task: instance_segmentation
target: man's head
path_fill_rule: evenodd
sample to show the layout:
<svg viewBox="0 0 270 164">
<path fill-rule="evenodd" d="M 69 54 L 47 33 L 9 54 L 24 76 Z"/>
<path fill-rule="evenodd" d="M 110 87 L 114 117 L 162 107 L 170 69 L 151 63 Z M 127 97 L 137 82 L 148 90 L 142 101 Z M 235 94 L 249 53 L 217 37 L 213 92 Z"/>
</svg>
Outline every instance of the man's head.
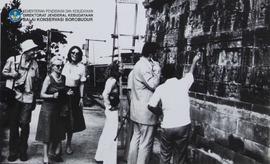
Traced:
<svg viewBox="0 0 270 164">
<path fill-rule="evenodd" d="M 158 48 L 159 50 L 159 45 L 156 43 L 150 42 L 146 42 L 143 47 L 142 52 L 142 56 L 146 57 L 149 58 L 147 57 L 151 57 L 156 53 L 157 53 Z"/>
<path fill-rule="evenodd" d="M 35 52 L 38 48 L 38 46 L 31 40 L 27 40 L 21 43 L 22 54 L 23 53 L 26 57 L 28 59 L 32 58 L 33 56 L 34 58 L 34 54 Z"/>
</svg>

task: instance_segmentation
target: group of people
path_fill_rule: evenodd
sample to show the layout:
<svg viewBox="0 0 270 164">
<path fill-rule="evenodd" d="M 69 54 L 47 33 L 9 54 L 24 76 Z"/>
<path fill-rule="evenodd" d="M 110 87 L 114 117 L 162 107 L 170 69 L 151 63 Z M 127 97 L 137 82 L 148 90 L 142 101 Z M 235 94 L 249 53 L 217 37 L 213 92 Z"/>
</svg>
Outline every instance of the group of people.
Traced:
<svg viewBox="0 0 270 164">
<path fill-rule="evenodd" d="M 65 152 L 72 155 L 73 151 L 71 145 L 73 133 L 81 131 L 86 128 L 82 111 L 84 83 L 86 81 L 85 70 L 85 66 L 81 62 L 83 53 L 80 47 L 76 46 L 72 46 L 67 55 L 67 62 L 64 62 L 62 58 L 58 56 L 52 57 L 49 62 L 48 72 L 41 89 L 40 96 L 44 100 L 41 107 L 38 123 L 36 136 L 36 140 L 44 143 L 44 155 L 43 160 L 44 164 L 48 164 L 51 160 L 58 162 L 62 162 L 63 160 L 61 156 L 62 150 L 61 141 L 67 139 Z M 3 69 L 2 73 L 6 78 L 6 87 L 10 89 L 11 92 L 14 92 L 15 98 L 11 101 L 14 101 L 10 107 L 10 124 L 9 147 L 9 152 L 8 161 L 12 162 L 17 160 L 18 158 L 22 161 L 27 161 L 28 157 L 27 152 L 28 146 L 27 142 L 29 137 L 30 124 L 32 111 L 35 109 L 36 103 L 36 96 L 35 89 L 38 80 L 40 80 L 37 62 L 34 57 L 38 47 L 32 40 L 26 40 L 21 45 L 22 50 L 20 55 L 10 57 L 7 61 Z"/>
<path fill-rule="evenodd" d="M 190 70 L 183 75 L 172 68 L 166 72 L 167 81 L 160 85 L 161 68 L 155 57 L 158 51 L 159 47 L 156 43 L 146 42 L 143 47 L 140 59 L 135 65 L 128 78 L 130 112 L 130 118 L 133 129 L 129 144 L 129 150 L 127 160 L 127 164 L 148 164 L 150 160 L 156 129 L 162 115 L 160 138 L 160 162 L 163 164 L 169 164 L 173 155 L 174 163 L 181 164 L 186 161 L 190 129 L 190 107 L 188 91 L 194 80 L 192 73 L 200 56 L 198 53 L 194 58 Z M 36 140 L 44 143 L 44 155 L 43 160 L 44 164 L 48 164 L 52 160 L 58 162 L 62 162 L 62 148 L 61 141 L 67 139 L 65 152 L 69 155 L 73 153 L 71 145 L 72 137 L 73 133 L 81 131 L 86 128 L 82 112 L 85 76 L 85 66 L 81 63 L 83 52 L 78 46 L 72 46 L 67 55 L 67 63 L 61 57 L 55 56 L 50 59 L 48 72 L 41 89 L 40 96 L 44 100 L 41 107 L 38 123 L 36 136 Z M 39 78 L 38 65 L 34 57 L 37 50 L 36 46 L 30 39 L 21 43 L 22 51 L 20 55 L 10 57 L 7 61 L 3 69 L 2 74 L 7 78 L 6 87 L 15 93 L 15 98 L 10 108 L 10 121 L 9 154 L 8 161 L 14 161 L 19 158 L 22 161 L 28 161 L 27 153 L 29 132 L 29 126 L 31 119 L 31 114 L 35 107 L 35 84 Z M 117 133 L 119 121 L 118 115 L 119 103 L 119 78 L 121 74 L 118 61 L 114 61 L 108 68 L 107 73 L 107 80 L 102 94 L 104 101 L 106 119 L 102 133 L 99 140 L 97 150 L 95 156 L 95 160 L 104 164 L 117 164 Z"/>
<path fill-rule="evenodd" d="M 186 162 L 187 156 L 187 150 L 191 126 L 190 111 L 190 105 L 188 92 L 194 80 L 193 75 L 193 71 L 200 57 L 199 53 L 195 56 L 189 71 L 184 71 L 178 72 L 172 67 L 168 68 L 166 74 L 167 80 L 162 84 L 160 84 L 161 69 L 159 64 L 155 59 L 159 47 L 156 43 L 146 42 L 143 47 L 140 60 L 135 65 L 128 77 L 128 87 L 130 90 L 128 94 L 128 98 L 130 101 L 130 118 L 133 129 L 130 143 L 128 143 L 129 149 L 127 160 L 127 164 L 148 164 L 149 162 L 152 151 L 156 129 L 160 119 L 162 116 L 160 138 L 160 164 L 170 164 L 172 156 L 175 164 L 182 164 Z M 120 107 L 112 105 L 109 96 L 112 91 L 117 88 L 119 75 L 118 67 L 114 67 L 114 62 L 111 67 L 114 70 L 106 82 L 103 94 L 104 102 L 106 107 L 105 112 L 106 118 L 104 128 L 100 138 L 97 151 L 95 156 L 95 160 L 104 164 L 117 164 L 117 140 L 114 139 L 117 134 L 118 124 L 118 112 L 115 108 Z"/>
</svg>

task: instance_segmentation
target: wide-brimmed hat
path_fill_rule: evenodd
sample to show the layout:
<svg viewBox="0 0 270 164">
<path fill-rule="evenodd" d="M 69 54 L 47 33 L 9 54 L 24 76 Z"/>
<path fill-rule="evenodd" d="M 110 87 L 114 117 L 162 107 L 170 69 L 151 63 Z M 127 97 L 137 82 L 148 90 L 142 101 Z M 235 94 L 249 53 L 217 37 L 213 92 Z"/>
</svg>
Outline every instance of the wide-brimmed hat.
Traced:
<svg viewBox="0 0 270 164">
<path fill-rule="evenodd" d="M 27 40 L 21 43 L 21 47 L 22 51 L 23 52 L 27 51 L 38 46 L 39 45 L 36 45 L 33 41 L 29 39 L 30 40 Z"/>
</svg>

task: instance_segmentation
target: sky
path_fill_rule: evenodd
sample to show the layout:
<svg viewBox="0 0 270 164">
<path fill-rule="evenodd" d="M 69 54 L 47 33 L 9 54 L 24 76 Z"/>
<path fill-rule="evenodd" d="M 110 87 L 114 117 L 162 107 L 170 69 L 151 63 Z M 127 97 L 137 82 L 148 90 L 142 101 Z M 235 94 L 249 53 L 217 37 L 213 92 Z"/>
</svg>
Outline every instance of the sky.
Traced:
<svg viewBox="0 0 270 164">
<path fill-rule="evenodd" d="M 33 21 L 33 28 L 39 28 L 45 30 L 53 28 L 64 31 L 72 31 L 72 34 L 66 33 L 68 44 L 63 46 L 60 46 L 61 48 L 60 52 L 65 55 L 70 47 L 74 45 L 82 46 L 86 41 L 84 39 L 89 39 L 106 40 L 106 42 L 102 42 L 90 41 L 89 54 L 89 59 L 91 63 L 109 63 L 111 60 L 111 58 L 105 56 L 110 56 L 112 53 L 112 40 L 111 35 L 114 31 L 115 11 L 115 0 L 21 0 L 21 6 L 20 6 L 22 10 L 31 9 L 44 9 L 42 10 L 51 9 L 71 9 L 69 10 L 78 9 L 89 9 L 93 10 L 93 21 L 79 22 L 69 21 L 71 22 L 63 22 L 37 21 Z M 118 25 L 119 33 L 129 34 L 133 34 L 134 26 L 135 4 L 118 4 Z M 138 0 L 138 13 L 137 34 L 141 35 L 145 35 L 146 21 L 145 14 L 145 10 L 142 4 L 143 0 Z M 122 48 L 131 48 L 131 38 L 127 37 L 122 37 L 119 39 L 119 43 Z M 143 38 L 136 42 L 135 50 L 140 53 L 143 43 Z M 0 3 L 1 8 L 8 2 L 12 0 L 1 0 Z M 23 21 L 23 25 L 28 24 L 28 22 Z"/>
</svg>

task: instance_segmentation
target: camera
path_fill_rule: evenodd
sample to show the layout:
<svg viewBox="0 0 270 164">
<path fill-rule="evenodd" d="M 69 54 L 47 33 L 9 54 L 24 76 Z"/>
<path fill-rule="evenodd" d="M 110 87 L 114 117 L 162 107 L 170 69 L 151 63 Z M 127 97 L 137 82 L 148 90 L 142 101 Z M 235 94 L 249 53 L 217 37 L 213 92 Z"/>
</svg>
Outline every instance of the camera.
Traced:
<svg viewBox="0 0 270 164">
<path fill-rule="evenodd" d="M 24 84 L 20 84 L 22 85 L 15 86 L 15 90 L 18 90 L 20 92 L 24 92 L 25 90 L 25 85 Z"/>
</svg>

